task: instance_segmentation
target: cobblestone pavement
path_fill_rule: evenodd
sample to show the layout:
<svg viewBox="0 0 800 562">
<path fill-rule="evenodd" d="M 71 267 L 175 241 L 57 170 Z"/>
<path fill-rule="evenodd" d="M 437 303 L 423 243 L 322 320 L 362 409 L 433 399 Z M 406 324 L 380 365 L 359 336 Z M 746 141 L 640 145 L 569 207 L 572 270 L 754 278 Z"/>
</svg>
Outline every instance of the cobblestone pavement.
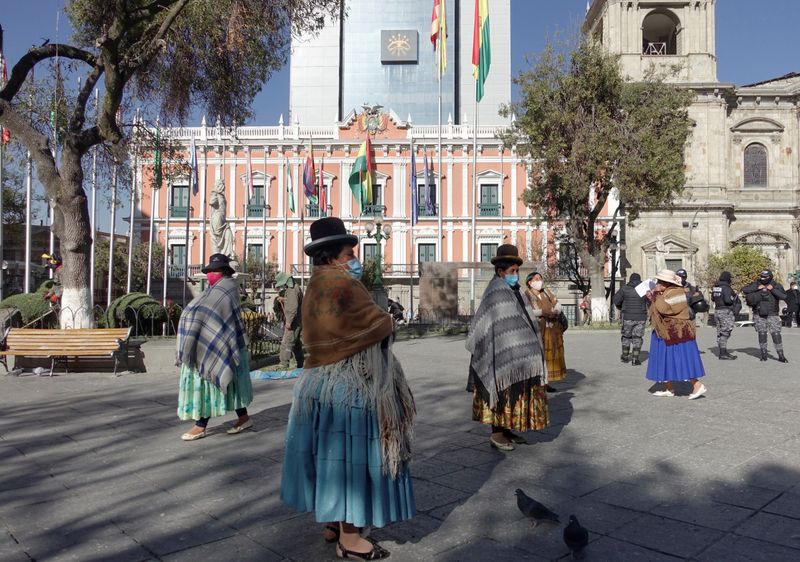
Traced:
<svg viewBox="0 0 800 562">
<path fill-rule="evenodd" d="M 468 358 L 460 338 L 423 339 L 396 344 L 418 402 L 414 482 L 419 515 L 410 521 L 370 531 L 399 560 L 554 560 L 568 557 L 558 525 L 542 525 L 534 530 L 516 509 L 514 490 L 519 487 L 566 517 L 573 512 L 592 533 L 586 560 L 800 560 L 800 402 L 798 396 L 800 329 L 784 330 L 789 365 L 759 362 L 756 335 L 752 328 L 735 330 L 730 346 L 740 359 L 723 363 L 713 355 L 714 330 L 700 329 L 708 396 L 695 401 L 650 396 L 644 368 L 619 364 L 619 335 L 615 332 L 566 332 L 569 377 L 550 400 L 552 425 L 543 432 L 527 434 L 531 444 L 506 455 L 488 448 L 488 428 L 470 421 L 471 399 L 464 390 Z M 227 436 L 221 420 L 211 420 L 218 430 L 200 442 L 184 443 L 177 438 L 188 426 L 176 419 L 177 373 L 166 361 L 163 372 L 112 377 L 106 374 L 72 374 L 51 378 L 0 376 L 0 560 L 226 561 L 325 560 L 335 556 L 312 517 L 286 509 L 278 499 L 284 431 L 291 398 L 292 381 L 255 381 L 256 398 L 251 409 L 257 431 Z"/>
</svg>

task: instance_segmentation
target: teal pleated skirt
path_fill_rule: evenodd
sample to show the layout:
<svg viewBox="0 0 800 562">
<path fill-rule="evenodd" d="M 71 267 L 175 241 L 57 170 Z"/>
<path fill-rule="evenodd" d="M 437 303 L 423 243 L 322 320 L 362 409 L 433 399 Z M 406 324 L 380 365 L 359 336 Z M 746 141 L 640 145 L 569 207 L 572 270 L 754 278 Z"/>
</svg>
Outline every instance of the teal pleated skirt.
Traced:
<svg viewBox="0 0 800 562">
<path fill-rule="evenodd" d="M 228 386 L 224 394 L 212 383 L 201 377 L 196 370 L 190 368 L 185 365 L 181 366 L 177 414 L 180 420 L 197 420 L 205 418 L 222 416 L 228 412 L 247 407 L 252 402 L 253 396 L 249 365 L 249 354 L 247 348 L 240 350 L 240 362 L 234 378 Z"/>
<path fill-rule="evenodd" d="M 304 374 L 295 386 L 295 396 L 290 413 L 285 440 L 285 453 L 281 486 L 281 499 L 288 505 L 301 512 L 314 512 L 317 522 L 343 521 L 358 527 L 374 526 L 382 527 L 390 523 L 411 518 L 416 512 L 411 476 L 407 463 L 402 466 L 396 478 L 384 473 L 382 469 L 378 414 L 364 407 L 363 398 L 334 376 L 316 378 L 304 385 Z M 310 406 L 299 407 L 298 400 L 311 400 Z M 325 403 L 320 402 L 320 396 L 334 397 Z M 344 396 L 350 397 L 345 404 L 341 401 Z"/>
</svg>

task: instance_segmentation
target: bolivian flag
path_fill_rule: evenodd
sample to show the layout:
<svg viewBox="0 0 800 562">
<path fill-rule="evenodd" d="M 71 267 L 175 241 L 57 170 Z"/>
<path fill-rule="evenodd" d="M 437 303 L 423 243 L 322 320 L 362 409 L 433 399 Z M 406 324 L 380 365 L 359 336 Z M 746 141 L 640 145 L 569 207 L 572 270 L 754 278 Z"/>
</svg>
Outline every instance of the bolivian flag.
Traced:
<svg viewBox="0 0 800 562">
<path fill-rule="evenodd" d="M 479 103 L 484 95 L 484 85 L 488 75 L 491 63 L 489 14 L 488 7 L 489 5 L 488 0 L 475 0 L 474 30 L 472 60 L 473 66 L 473 72 L 476 82 L 476 99 Z"/>
<path fill-rule="evenodd" d="M 361 206 L 363 211 L 364 207 L 371 204 L 373 200 L 372 185 L 372 176 L 374 172 L 374 163 L 372 159 L 369 136 L 361 146 L 358 154 L 353 164 L 348 182 L 356 200 Z"/>
</svg>

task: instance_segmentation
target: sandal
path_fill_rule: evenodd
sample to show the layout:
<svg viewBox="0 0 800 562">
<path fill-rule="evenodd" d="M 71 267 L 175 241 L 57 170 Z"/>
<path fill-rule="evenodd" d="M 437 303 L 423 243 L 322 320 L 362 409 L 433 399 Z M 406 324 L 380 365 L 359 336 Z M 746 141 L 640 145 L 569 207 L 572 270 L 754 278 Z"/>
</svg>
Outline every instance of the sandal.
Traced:
<svg viewBox="0 0 800 562">
<path fill-rule="evenodd" d="M 332 538 L 323 537 L 326 543 L 331 544 L 339 541 L 340 535 L 340 529 L 338 525 L 329 524 L 324 526 L 325 530 L 331 531 L 335 536 Z"/>
<path fill-rule="evenodd" d="M 502 433 L 511 443 L 516 444 L 527 445 L 528 441 L 523 437 L 512 432 L 509 430 Z"/>
<path fill-rule="evenodd" d="M 348 550 L 342 546 L 341 542 L 337 542 L 337 546 L 336 553 L 338 558 L 345 559 L 374 560 L 378 560 L 387 558 L 390 556 L 390 552 L 384 549 L 374 542 L 371 541 L 373 546 L 372 550 L 366 553 L 362 553 Z"/>
<path fill-rule="evenodd" d="M 195 434 L 187 432 L 182 435 L 181 438 L 184 441 L 192 441 L 204 438 L 206 436 L 206 432 L 205 430 L 203 431 Z"/>
</svg>

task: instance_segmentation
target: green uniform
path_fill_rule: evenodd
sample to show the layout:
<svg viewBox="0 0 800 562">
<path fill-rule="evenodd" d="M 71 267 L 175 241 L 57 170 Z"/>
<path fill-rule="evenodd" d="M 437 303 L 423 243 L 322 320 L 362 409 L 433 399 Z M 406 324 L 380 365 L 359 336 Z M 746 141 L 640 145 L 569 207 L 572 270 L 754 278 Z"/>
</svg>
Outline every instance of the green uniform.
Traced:
<svg viewBox="0 0 800 562">
<path fill-rule="evenodd" d="M 298 368 L 303 368 L 304 356 L 301 339 L 302 331 L 301 308 L 302 306 L 303 294 L 299 286 L 294 283 L 292 287 L 286 287 L 283 298 L 283 309 L 285 318 L 284 333 L 281 344 L 279 356 L 280 364 L 280 369 L 288 369 L 290 360 L 294 356 Z"/>
</svg>

